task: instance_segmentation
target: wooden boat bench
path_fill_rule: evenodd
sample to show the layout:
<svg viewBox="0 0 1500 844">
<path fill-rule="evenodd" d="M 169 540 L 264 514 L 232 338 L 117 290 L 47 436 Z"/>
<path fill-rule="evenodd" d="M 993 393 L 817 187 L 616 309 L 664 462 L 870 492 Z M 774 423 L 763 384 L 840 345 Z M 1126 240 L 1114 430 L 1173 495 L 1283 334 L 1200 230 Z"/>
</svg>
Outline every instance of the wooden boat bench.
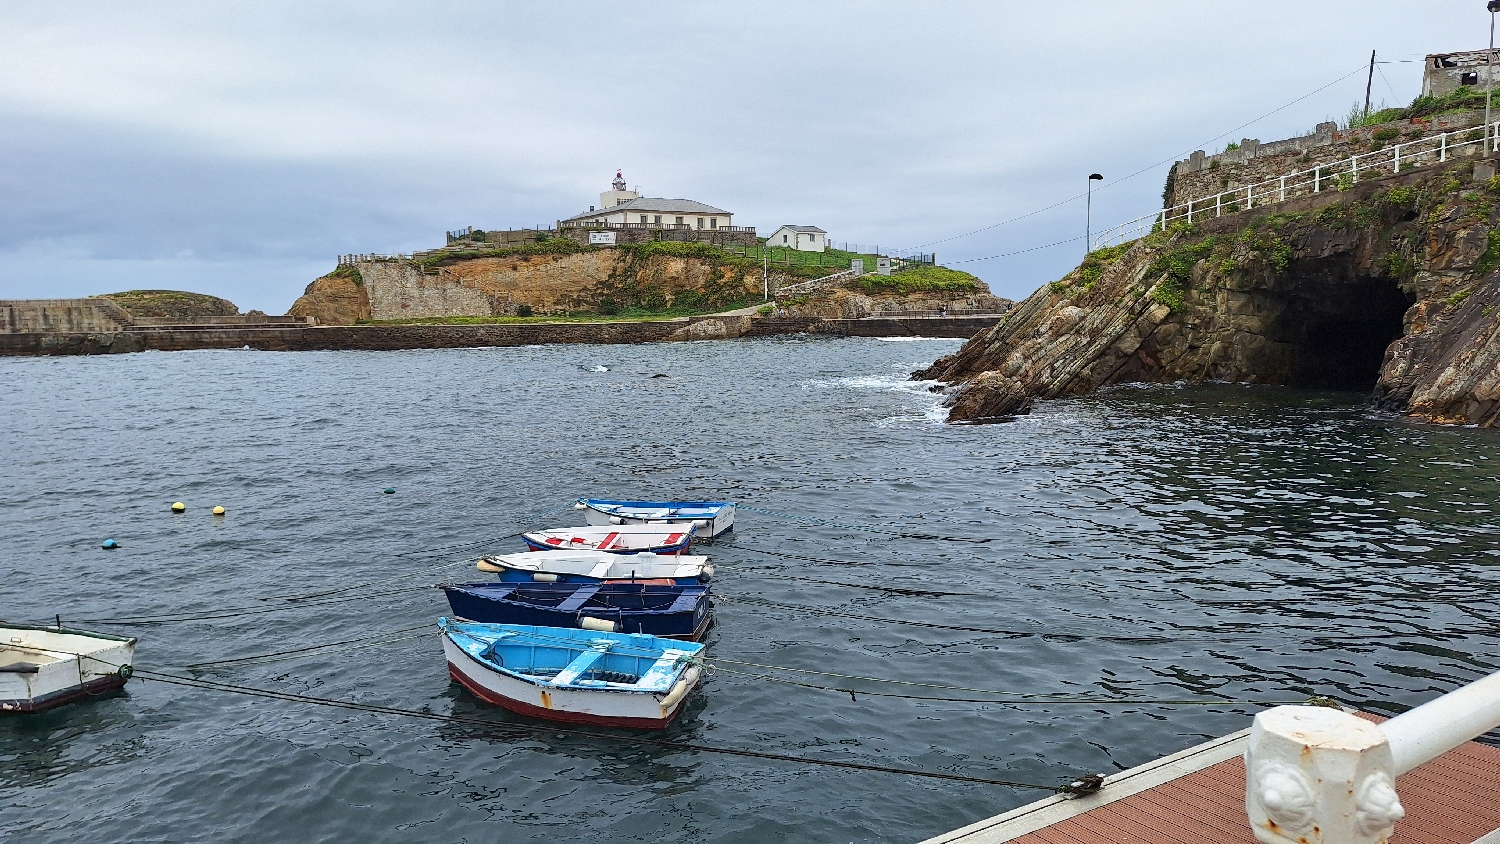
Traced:
<svg viewBox="0 0 1500 844">
<path fill-rule="evenodd" d="M 556 609 L 562 612 L 578 612 L 584 604 L 593 598 L 602 586 L 602 584 L 587 584 L 582 586 L 570 596 L 559 604 Z"/>
<path fill-rule="evenodd" d="M 593 641 L 589 650 L 585 651 L 575 658 L 555 676 L 550 681 L 553 685 L 562 686 L 570 685 L 585 673 L 613 647 L 614 642 L 602 639 Z"/>
</svg>

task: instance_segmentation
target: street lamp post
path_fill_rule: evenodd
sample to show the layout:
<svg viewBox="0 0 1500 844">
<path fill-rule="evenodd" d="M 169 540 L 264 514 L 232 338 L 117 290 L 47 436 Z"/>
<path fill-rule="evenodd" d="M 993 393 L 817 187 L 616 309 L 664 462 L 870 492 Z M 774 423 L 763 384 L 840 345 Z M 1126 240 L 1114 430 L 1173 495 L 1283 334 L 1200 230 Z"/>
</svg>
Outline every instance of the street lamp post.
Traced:
<svg viewBox="0 0 1500 844">
<path fill-rule="evenodd" d="M 1487 155 L 1494 151 L 1495 143 L 1491 139 L 1491 105 L 1493 82 L 1493 63 L 1495 16 L 1496 12 L 1500 10 L 1500 0 L 1488 0 L 1487 9 L 1491 15 L 1489 46 L 1486 56 L 1486 98 L 1485 121 L 1485 154 Z"/>
<path fill-rule="evenodd" d="M 1088 187 L 1086 205 L 1086 227 L 1085 250 L 1085 258 L 1092 251 L 1091 246 L 1091 204 L 1092 182 L 1096 180 L 1103 180 L 1103 175 L 1096 173 L 1088 175 Z M 1491 0 L 1498 6 L 1500 6 L 1500 0 Z"/>
</svg>

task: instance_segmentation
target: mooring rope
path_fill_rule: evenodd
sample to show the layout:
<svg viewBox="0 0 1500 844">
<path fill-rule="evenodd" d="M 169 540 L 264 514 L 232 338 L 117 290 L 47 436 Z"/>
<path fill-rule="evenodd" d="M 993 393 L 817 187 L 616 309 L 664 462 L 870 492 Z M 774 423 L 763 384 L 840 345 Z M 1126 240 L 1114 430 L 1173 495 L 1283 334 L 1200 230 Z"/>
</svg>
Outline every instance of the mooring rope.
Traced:
<svg viewBox="0 0 1500 844">
<path fill-rule="evenodd" d="M 1250 706 L 1262 707 L 1303 704 L 1307 699 L 1277 701 L 1177 699 L 1140 699 L 1068 697 L 1043 698 L 1029 697 L 997 698 L 967 698 L 885 692 L 823 685 L 792 680 L 759 673 L 739 671 L 714 665 L 710 659 L 706 667 L 719 672 L 810 689 L 848 694 L 852 702 L 857 702 L 856 695 L 947 703 L 965 703 L 1028 706 L 1064 705 L 1119 706 L 1153 705 Z M 901 682 L 876 680 L 876 682 Z"/>
<path fill-rule="evenodd" d="M 898 586 L 853 583 L 841 581 L 835 581 L 795 575 L 778 574 L 777 579 L 847 587 L 918 597 L 984 597 L 973 593 L 941 591 Z M 769 566 L 735 566 L 731 573 L 765 571 L 785 571 L 781 567 Z"/>
<path fill-rule="evenodd" d="M 884 534 L 911 539 L 958 542 L 981 544 L 995 542 L 997 538 L 983 538 L 965 537 L 895 530 L 867 525 L 857 525 L 803 516 L 765 509 L 743 504 L 736 504 L 736 508 L 765 515 L 816 525 Z"/>
<path fill-rule="evenodd" d="M 1078 642 L 1099 641 L 1127 644 L 1163 644 L 1180 641 L 1237 642 L 1268 642 L 1273 638 L 1263 634 L 1224 635 L 1220 634 L 1198 635 L 1198 631 L 1174 631 L 1151 635 L 1131 635 L 978 627 L 872 616 L 829 608 L 785 603 L 754 597 L 716 593 L 716 600 L 747 602 L 809 614 L 853 619 L 878 623 L 954 631 L 990 634 L 1016 638 L 1038 638 L 1050 641 Z M 1364 633 L 1328 634 L 1306 631 L 1311 635 L 1294 641 L 1307 642 L 1332 641 L 1360 641 L 1417 637 L 1500 636 L 1500 628 L 1488 629 L 1464 629 L 1441 631 L 1415 631 L 1400 633 Z M 1279 631 L 1299 631 L 1307 628 L 1280 626 Z"/>
<path fill-rule="evenodd" d="M 117 626 L 151 625 L 184 622 L 206 621 L 281 612 L 296 609 L 334 605 L 436 588 L 436 584 L 426 584 L 419 586 L 407 587 L 363 595 L 260 608 L 248 610 L 178 614 L 158 616 L 127 617 L 112 619 L 69 619 L 70 623 Z"/>
<path fill-rule="evenodd" d="M 136 670 L 136 677 L 163 683 L 248 696 L 378 714 L 468 725 L 496 731 L 509 738 L 535 738 L 538 732 L 634 745 L 656 746 L 679 751 L 709 753 L 798 764 L 894 774 L 951 781 L 1049 791 L 1057 793 L 1090 793 L 1099 789 L 1097 776 L 1082 777 L 1066 785 L 1047 785 L 839 760 L 821 759 L 740 748 L 724 747 L 635 736 L 616 735 L 554 726 L 532 727 L 507 724 L 485 718 L 407 709 L 258 688 L 148 670 Z"/>
<path fill-rule="evenodd" d="M 232 669 L 250 665 L 289 660 L 314 655 L 321 656 L 328 653 L 392 644 L 431 635 L 435 627 L 430 622 L 384 633 L 369 635 L 359 638 L 252 656 L 196 663 L 184 666 L 184 670 L 195 672 Z"/>
</svg>

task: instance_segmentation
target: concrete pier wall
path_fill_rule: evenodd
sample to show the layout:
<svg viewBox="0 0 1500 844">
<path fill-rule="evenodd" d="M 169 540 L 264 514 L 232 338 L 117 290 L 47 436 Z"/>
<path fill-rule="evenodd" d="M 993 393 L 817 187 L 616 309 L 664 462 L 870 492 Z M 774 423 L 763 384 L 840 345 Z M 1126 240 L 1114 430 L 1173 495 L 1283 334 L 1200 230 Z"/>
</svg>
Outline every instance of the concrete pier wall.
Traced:
<svg viewBox="0 0 1500 844">
<path fill-rule="evenodd" d="M 707 316 L 655 322 L 566 323 L 534 323 L 483 325 L 391 325 L 290 328 L 231 328 L 185 331 L 153 330 L 0 334 L 0 355 L 21 356 L 124 353 L 151 350 L 168 351 L 244 348 L 271 351 L 356 350 L 387 350 L 429 348 L 496 347 L 566 343 L 585 344 L 619 344 L 761 337 L 797 333 L 874 337 L 903 336 L 966 338 L 996 323 L 1001 317 L 909 317 L 862 319 L 761 319 L 743 316 Z"/>
</svg>

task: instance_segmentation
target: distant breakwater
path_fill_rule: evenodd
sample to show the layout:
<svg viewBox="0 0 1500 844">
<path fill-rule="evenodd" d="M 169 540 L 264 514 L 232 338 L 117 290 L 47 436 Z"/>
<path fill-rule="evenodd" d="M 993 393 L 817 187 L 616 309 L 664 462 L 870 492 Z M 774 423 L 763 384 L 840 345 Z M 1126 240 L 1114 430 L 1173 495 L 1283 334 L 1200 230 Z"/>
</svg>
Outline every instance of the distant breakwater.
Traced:
<svg viewBox="0 0 1500 844">
<path fill-rule="evenodd" d="M 859 319 L 789 318 L 760 318 L 745 316 L 709 316 L 645 322 L 532 323 L 463 325 L 379 325 L 288 328 L 216 328 L 118 332 L 68 332 L 0 334 L 0 355 L 23 356 L 112 354 L 148 351 L 248 348 L 267 351 L 384 350 L 432 348 L 499 347 L 557 344 L 625 344 L 761 337 L 802 333 L 834 336 L 967 338 L 998 323 L 1000 315 L 945 317 L 892 317 Z"/>
</svg>

